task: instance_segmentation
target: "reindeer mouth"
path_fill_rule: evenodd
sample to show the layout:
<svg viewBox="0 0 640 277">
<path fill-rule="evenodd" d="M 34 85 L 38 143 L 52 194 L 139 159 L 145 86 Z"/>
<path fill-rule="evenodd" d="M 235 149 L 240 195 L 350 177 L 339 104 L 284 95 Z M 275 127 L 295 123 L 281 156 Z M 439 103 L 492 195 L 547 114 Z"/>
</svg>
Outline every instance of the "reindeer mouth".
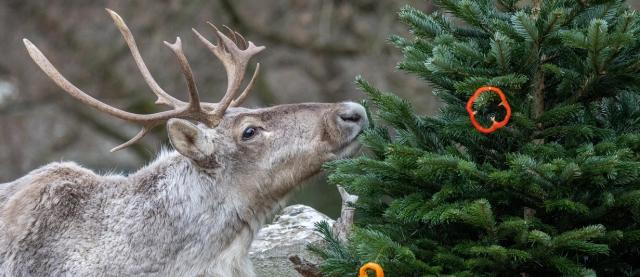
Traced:
<svg viewBox="0 0 640 277">
<path fill-rule="evenodd" d="M 347 158 L 351 156 L 357 152 L 361 147 L 362 146 L 358 139 L 359 135 L 359 133 L 357 136 L 343 144 L 337 149 L 334 152 L 336 159 L 342 159 Z"/>
</svg>

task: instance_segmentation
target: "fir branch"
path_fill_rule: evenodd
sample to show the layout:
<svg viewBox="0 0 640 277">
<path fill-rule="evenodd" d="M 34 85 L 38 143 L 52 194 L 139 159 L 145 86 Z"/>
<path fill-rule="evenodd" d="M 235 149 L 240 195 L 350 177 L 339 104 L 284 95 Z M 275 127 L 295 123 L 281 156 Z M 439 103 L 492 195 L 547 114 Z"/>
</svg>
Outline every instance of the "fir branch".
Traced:
<svg viewBox="0 0 640 277">
<path fill-rule="evenodd" d="M 493 39 L 491 41 L 491 53 L 496 60 L 503 73 L 507 73 L 509 70 L 509 66 L 511 55 L 510 50 L 512 41 L 510 39 L 499 32 L 496 32 Z"/>
<path fill-rule="evenodd" d="M 534 19 L 524 12 L 520 11 L 511 16 L 511 21 L 515 29 L 519 35 L 528 41 L 538 41 L 539 35 Z"/>
<path fill-rule="evenodd" d="M 601 58 L 602 51 L 605 47 L 605 42 L 607 38 L 607 31 L 608 25 L 606 21 L 600 20 L 593 20 L 589 26 L 587 35 L 586 42 L 588 46 L 589 60 L 591 61 L 591 65 L 596 75 L 602 75 L 603 73 L 601 68 L 603 64 L 601 63 L 602 57 Z"/>
<path fill-rule="evenodd" d="M 545 28 L 542 34 L 542 38 L 543 42 L 544 40 L 551 31 L 556 27 L 558 22 L 563 15 L 564 14 L 560 11 L 554 11 L 551 18 L 547 23 Z"/>
</svg>

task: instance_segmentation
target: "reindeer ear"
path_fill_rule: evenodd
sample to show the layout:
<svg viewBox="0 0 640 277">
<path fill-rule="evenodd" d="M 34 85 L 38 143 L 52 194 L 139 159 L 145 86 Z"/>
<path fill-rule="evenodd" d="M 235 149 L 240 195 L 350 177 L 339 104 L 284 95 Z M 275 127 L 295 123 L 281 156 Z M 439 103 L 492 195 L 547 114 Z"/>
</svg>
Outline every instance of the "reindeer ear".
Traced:
<svg viewBox="0 0 640 277">
<path fill-rule="evenodd" d="M 206 140 L 205 136 L 202 130 L 190 122 L 182 119 L 174 119 L 169 120 L 167 124 L 167 129 L 169 138 L 172 145 L 178 152 L 184 156 L 193 160 L 199 164 L 206 163 L 208 167 L 212 166 L 211 164 L 205 161 L 211 160 L 211 156 L 213 148 L 212 143 Z"/>
</svg>

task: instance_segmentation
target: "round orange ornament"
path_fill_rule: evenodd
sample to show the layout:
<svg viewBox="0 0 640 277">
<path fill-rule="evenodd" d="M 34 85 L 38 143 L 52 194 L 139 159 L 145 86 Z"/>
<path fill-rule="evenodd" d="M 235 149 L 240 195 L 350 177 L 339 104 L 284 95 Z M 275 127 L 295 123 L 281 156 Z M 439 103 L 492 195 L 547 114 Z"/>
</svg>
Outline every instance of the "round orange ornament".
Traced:
<svg viewBox="0 0 640 277">
<path fill-rule="evenodd" d="M 491 133 L 500 128 L 504 127 L 508 122 L 511 116 L 511 109 L 505 95 L 502 90 L 496 87 L 488 86 L 485 86 L 478 88 L 468 101 L 466 107 L 466 109 L 469 114 L 470 119 L 474 127 L 479 131 L 486 134 Z M 498 122 L 492 117 L 492 124 L 488 129 L 479 124 L 475 117 L 477 111 L 473 110 L 473 105 L 478 97 L 485 92 L 491 92 L 495 92 L 495 93 L 499 95 L 501 103 L 497 105 L 505 107 L 506 114 L 503 120 Z"/>
<path fill-rule="evenodd" d="M 384 273 L 382 268 L 379 264 L 370 262 L 362 266 L 359 271 L 359 277 L 368 277 L 367 270 L 372 270 L 376 273 L 376 277 L 384 277 Z"/>
</svg>

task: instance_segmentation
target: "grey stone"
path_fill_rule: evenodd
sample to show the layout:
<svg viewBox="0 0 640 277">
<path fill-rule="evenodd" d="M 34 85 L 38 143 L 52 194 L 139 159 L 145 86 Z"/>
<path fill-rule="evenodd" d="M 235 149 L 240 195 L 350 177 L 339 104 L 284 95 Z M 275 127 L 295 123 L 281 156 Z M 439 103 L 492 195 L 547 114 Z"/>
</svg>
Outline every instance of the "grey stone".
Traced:
<svg viewBox="0 0 640 277">
<path fill-rule="evenodd" d="M 317 262 L 318 258 L 314 256 L 306 250 L 306 246 L 310 243 L 316 243 L 322 241 L 321 235 L 314 230 L 314 224 L 323 220 L 328 222 L 333 226 L 334 220 L 310 207 L 303 205 L 293 205 L 285 208 L 276 217 L 271 224 L 266 225 L 261 229 L 253 242 L 249 253 L 257 275 L 266 277 L 279 276 L 286 277 L 301 276 L 294 269 L 293 264 L 289 261 L 288 257 L 292 255 L 297 255 L 300 257 L 312 262 Z"/>
</svg>

